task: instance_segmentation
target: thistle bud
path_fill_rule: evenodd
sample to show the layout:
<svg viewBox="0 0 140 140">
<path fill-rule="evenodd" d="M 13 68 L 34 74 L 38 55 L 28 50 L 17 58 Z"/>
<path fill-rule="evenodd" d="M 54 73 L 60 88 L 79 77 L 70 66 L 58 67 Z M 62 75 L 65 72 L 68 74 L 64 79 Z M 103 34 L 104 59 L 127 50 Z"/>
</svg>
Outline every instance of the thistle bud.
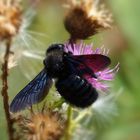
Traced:
<svg viewBox="0 0 140 140">
<path fill-rule="evenodd" d="M 97 33 L 102 29 L 106 29 L 111 28 L 112 19 L 111 18 L 111 14 L 105 9 L 103 5 L 98 5 L 96 4 L 96 0 L 86 0 L 88 1 L 83 0 L 79 2 L 79 1 L 77 2 L 76 0 L 67 6 L 69 9 L 66 15 L 64 20 L 64 24 L 66 29 L 70 34 L 72 39 L 85 39 L 91 36 L 96 34 Z"/>
<path fill-rule="evenodd" d="M 14 134 L 16 134 L 16 138 L 22 137 L 23 139 L 30 140 L 59 140 L 63 134 L 65 123 L 64 119 L 62 119 L 61 115 L 57 112 L 46 111 L 44 112 L 30 113 L 32 114 L 26 117 L 22 115 L 19 115 L 19 117 L 15 117 L 14 116 L 15 122 L 16 125 L 17 123 L 16 129 L 17 127 L 17 132 Z M 17 119 L 15 119 L 15 118 L 19 118 Z"/>
</svg>

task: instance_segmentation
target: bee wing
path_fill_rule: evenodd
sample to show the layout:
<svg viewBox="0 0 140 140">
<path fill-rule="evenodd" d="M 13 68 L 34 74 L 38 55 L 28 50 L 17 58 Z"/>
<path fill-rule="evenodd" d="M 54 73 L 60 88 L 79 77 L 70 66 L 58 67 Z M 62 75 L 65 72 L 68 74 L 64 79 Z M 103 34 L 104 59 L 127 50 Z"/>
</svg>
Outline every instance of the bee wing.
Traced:
<svg viewBox="0 0 140 140">
<path fill-rule="evenodd" d="M 100 71 L 104 69 L 109 65 L 110 65 L 111 61 L 110 58 L 104 55 L 98 54 L 90 54 L 86 55 L 75 55 L 70 57 L 73 59 L 73 64 L 79 68 L 80 69 L 81 69 L 87 66 L 88 67 L 94 72 L 96 72 Z"/>
<path fill-rule="evenodd" d="M 90 54 L 86 55 L 72 55 L 66 58 L 67 59 L 66 61 L 68 64 L 70 68 L 70 71 L 73 73 L 79 74 L 83 76 L 83 77 L 88 75 L 89 76 L 95 77 L 96 78 L 95 72 L 101 71 L 102 70 L 106 68 L 111 62 L 110 58 L 104 55 L 98 54 Z"/>
<path fill-rule="evenodd" d="M 30 107 L 30 106 L 43 100 L 47 94 L 49 90 L 52 85 L 52 79 L 50 79 L 47 75 L 47 74 L 44 69 L 43 69 L 34 79 L 19 92 L 15 97 L 12 102 L 10 106 L 10 111 L 13 112 L 17 112 L 26 108 L 26 107 Z"/>
</svg>

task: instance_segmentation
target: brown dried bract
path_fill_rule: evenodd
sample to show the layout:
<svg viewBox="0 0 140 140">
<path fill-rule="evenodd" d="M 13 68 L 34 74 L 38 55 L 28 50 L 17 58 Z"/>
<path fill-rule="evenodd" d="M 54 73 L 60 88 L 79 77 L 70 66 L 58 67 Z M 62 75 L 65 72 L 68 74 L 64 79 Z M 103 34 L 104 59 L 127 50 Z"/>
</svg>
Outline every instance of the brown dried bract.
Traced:
<svg viewBox="0 0 140 140">
<path fill-rule="evenodd" d="M 31 140 L 59 140 L 63 134 L 64 130 L 65 122 L 64 120 L 58 112 L 46 111 L 44 112 L 42 112 L 32 113 L 30 116 L 26 117 L 22 115 L 19 115 L 19 117 L 14 117 L 13 120 L 17 126 L 16 128 L 18 129 L 16 133 L 17 136 L 15 137 L 22 137 L 22 139 Z"/>
<path fill-rule="evenodd" d="M 16 1 L 10 0 L 1 0 L 0 3 L 0 40 L 6 39 L 16 35 L 18 33 L 21 23 L 21 15 L 22 13 L 21 8 L 19 4 L 19 1 L 15 0 Z"/>
<path fill-rule="evenodd" d="M 67 4 L 67 8 L 69 8 L 68 12 L 64 20 L 64 24 L 66 29 L 70 34 L 72 39 L 85 39 L 95 34 L 101 29 L 106 29 L 111 28 L 111 25 L 110 25 L 112 21 L 111 16 L 111 14 L 106 10 L 105 9 L 103 5 L 97 6 L 95 3 L 96 0 L 82 0 L 77 2 L 76 0 L 74 1 L 68 5 Z"/>
</svg>

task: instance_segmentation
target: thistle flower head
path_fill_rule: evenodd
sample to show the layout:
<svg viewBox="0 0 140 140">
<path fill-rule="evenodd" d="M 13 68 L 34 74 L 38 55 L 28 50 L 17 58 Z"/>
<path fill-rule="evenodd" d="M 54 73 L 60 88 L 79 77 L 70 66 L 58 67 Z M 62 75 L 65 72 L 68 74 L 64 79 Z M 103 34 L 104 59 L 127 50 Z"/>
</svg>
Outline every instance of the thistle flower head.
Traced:
<svg viewBox="0 0 140 140">
<path fill-rule="evenodd" d="M 21 22 L 21 8 L 19 3 L 21 2 L 18 0 L 1 0 L 0 3 L 0 40 L 10 38 L 8 37 L 14 36 L 16 35 L 19 29 Z"/>
<path fill-rule="evenodd" d="M 108 82 L 113 80 L 117 71 L 118 71 L 119 67 L 119 65 L 116 65 L 115 68 L 112 69 L 108 68 L 108 67 L 100 71 L 96 72 L 95 73 L 95 74 L 97 78 L 93 77 L 85 77 L 97 90 L 105 92 L 108 91 L 109 87 L 110 87 Z M 79 55 L 96 54 L 101 54 L 107 56 L 107 55 L 109 51 L 103 48 L 97 48 L 94 50 L 92 50 L 93 45 L 92 44 L 88 45 L 86 45 L 82 43 L 78 44 L 66 44 L 65 46 L 65 50 L 66 52 L 70 52 L 74 55 Z"/>
<path fill-rule="evenodd" d="M 111 19 L 112 15 L 109 12 L 109 11 L 105 9 L 104 5 L 99 5 L 97 2 L 97 0 L 83 0 L 79 1 L 73 0 L 71 3 L 70 1 L 68 6 L 67 6 L 69 9 L 64 21 L 65 27 L 70 34 L 72 39 L 85 39 L 95 34 L 101 29 L 106 29 L 111 28 L 112 18 Z"/>
<path fill-rule="evenodd" d="M 19 135 L 16 137 L 21 137 L 22 135 L 23 139 L 30 140 L 35 140 L 33 139 L 40 140 L 59 140 L 63 133 L 65 122 L 62 118 L 60 114 L 58 114 L 58 112 L 45 111 L 45 112 L 32 113 L 29 117 L 26 117 L 22 115 L 19 115 L 19 118 L 17 117 L 16 121 L 15 121 L 18 126 L 18 133 L 15 133 Z"/>
</svg>

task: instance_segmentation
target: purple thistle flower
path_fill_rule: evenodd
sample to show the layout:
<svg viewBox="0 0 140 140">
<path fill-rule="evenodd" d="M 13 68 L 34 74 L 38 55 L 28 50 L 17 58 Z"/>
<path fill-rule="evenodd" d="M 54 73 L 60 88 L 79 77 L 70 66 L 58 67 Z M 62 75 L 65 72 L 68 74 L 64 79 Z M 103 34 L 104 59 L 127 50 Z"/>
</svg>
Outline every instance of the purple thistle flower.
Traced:
<svg viewBox="0 0 140 140">
<path fill-rule="evenodd" d="M 96 74 L 97 78 L 87 76 L 85 77 L 87 81 L 88 80 L 91 83 L 93 87 L 100 91 L 107 92 L 110 86 L 109 86 L 108 82 L 113 80 L 115 76 L 116 72 L 118 72 L 119 68 L 119 64 L 118 64 L 112 69 L 108 68 L 108 67 L 103 70 L 96 72 L 95 71 L 95 76 Z M 65 52 L 70 52 L 74 55 L 80 55 L 95 54 L 99 54 L 107 56 L 109 52 L 109 50 L 106 50 L 106 49 L 102 47 L 103 48 L 97 48 L 94 50 L 92 50 L 93 44 L 89 44 L 87 45 L 82 43 L 78 44 L 72 44 L 66 43 L 65 46 Z"/>
</svg>

